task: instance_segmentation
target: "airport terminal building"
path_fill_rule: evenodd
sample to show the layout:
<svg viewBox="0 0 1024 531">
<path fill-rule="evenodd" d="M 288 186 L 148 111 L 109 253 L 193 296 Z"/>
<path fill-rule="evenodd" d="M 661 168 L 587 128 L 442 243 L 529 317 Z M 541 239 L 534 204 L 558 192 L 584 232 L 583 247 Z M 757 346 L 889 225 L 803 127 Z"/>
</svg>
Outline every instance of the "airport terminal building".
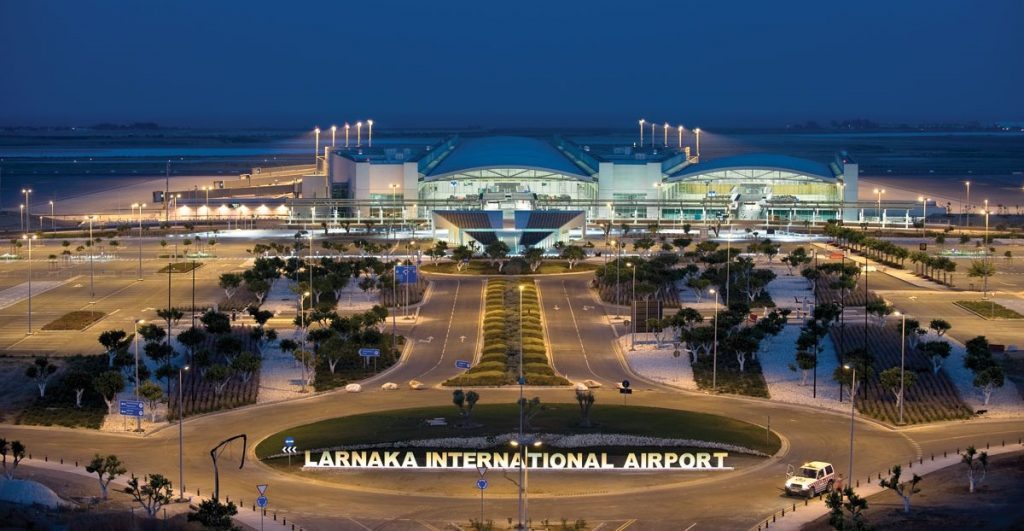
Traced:
<svg viewBox="0 0 1024 531">
<path fill-rule="evenodd" d="M 827 163 L 773 154 L 751 154 L 704 161 L 688 146 L 643 146 L 590 142 L 558 136 L 453 136 L 431 143 L 326 148 L 316 170 L 324 177 L 303 182 L 303 199 L 294 202 L 296 216 L 318 218 L 341 217 L 384 224 L 397 218 L 429 220 L 433 227 L 447 227 L 450 241 L 462 243 L 475 230 L 482 244 L 504 234 L 519 246 L 527 240 L 545 246 L 564 237 L 566 229 L 597 223 L 659 224 L 725 220 L 775 223 L 820 222 L 838 218 L 843 210 L 847 219 L 857 219 L 858 165 L 843 152 Z M 563 221 L 558 227 L 542 226 L 548 236 L 524 235 L 530 217 L 516 212 L 543 210 L 571 213 L 548 218 L 547 224 Z M 471 211 L 504 211 L 501 221 L 493 214 L 469 215 Z M 457 219 L 469 224 L 460 231 Z"/>
</svg>

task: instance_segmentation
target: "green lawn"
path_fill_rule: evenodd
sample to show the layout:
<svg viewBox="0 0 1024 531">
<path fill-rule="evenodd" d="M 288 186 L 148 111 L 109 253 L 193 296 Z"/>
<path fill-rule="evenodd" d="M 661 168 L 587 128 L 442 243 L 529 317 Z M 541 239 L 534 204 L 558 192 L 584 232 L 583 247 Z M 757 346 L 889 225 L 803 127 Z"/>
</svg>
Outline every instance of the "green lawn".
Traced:
<svg viewBox="0 0 1024 531">
<path fill-rule="evenodd" d="M 106 315 L 104 312 L 84 310 L 70 312 L 58 318 L 43 326 L 42 330 L 83 330 Z"/>
<path fill-rule="evenodd" d="M 286 435 L 294 438 L 301 449 L 325 448 L 343 445 L 391 442 L 426 438 L 491 436 L 513 432 L 518 429 L 518 407 L 514 404 L 480 404 L 473 410 L 472 427 L 458 427 L 462 420 L 454 406 L 440 406 L 373 413 L 336 418 L 288 429 L 268 437 L 256 446 L 256 455 L 260 458 L 279 453 Z M 696 412 L 637 406 L 626 406 L 596 403 L 591 414 L 592 428 L 584 428 L 579 425 L 579 409 L 576 403 L 551 403 L 531 421 L 531 432 L 569 434 L 599 433 L 640 435 L 667 438 L 683 438 L 737 445 L 772 454 L 780 447 L 780 440 L 772 432 L 766 444 L 765 428 L 730 418 Z M 449 426 L 427 427 L 424 419 L 446 417 Z"/>
<path fill-rule="evenodd" d="M 504 275 L 506 272 L 500 272 L 486 260 L 472 260 L 459 271 L 455 262 L 427 263 L 421 266 L 421 270 L 427 273 L 434 272 L 456 274 L 499 275 Z M 525 271 L 524 275 L 552 274 L 587 271 L 593 271 L 598 268 L 598 264 L 582 263 L 576 264 L 572 271 L 568 267 L 568 262 L 557 260 L 545 260 L 538 268 L 536 272 Z"/>
<path fill-rule="evenodd" d="M 964 300 L 953 302 L 955 304 L 980 315 L 982 317 L 992 319 L 1022 319 L 1024 316 L 1013 310 L 992 301 L 978 300 Z"/>
</svg>

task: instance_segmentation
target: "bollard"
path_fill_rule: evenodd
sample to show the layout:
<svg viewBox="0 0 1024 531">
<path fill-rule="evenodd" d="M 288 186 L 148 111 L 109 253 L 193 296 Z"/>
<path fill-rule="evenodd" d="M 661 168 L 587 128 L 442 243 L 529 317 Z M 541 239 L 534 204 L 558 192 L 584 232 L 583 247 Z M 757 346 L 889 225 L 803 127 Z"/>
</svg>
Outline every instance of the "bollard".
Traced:
<svg viewBox="0 0 1024 531">
<path fill-rule="evenodd" d="M 856 486 L 858 489 L 860 485 L 859 484 L 859 479 L 858 478 L 856 482 Z"/>
<path fill-rule="evenodd" d="M 254 503 L 252 506 L 252 511 L 254 512 L 256 511 L 256 507 Z"/>
<path fill-rule="evenodd" d="M 923 464 L 923 457 L 920 457 L 919 460 L 919 464 Z"/>
<path fill-rule="evenodd" d="M 795 512 L 796 508 L 796 504 L 794 503 L 792 507 L 792 512 Z"/>
<path fill-rule="evenodd" d="M 934 461 L 935 455 L 934 457 L 934 453 L 932 453 L 931 456 L 931 461 Z"/>
<path fill-rule="evenodd" d="M 990 447 L 990 443 L 988 442 L 986 442 L 986 449 L 989 449 Z"/>
<path fill-rule="evenodd" d="M 912 460 L 910 461 L 908 461 L 908 468 L 912 468 Z"/>
<path fill-rule="evenodd" d="M 76 459 L 75 463 L 75 467 L 78 467 L 78 462 Z"/>
<path fill-rule="evenodd" d="M 295 527 L 294 522 L 291 527 L 292 529 L 292 531 L 295 531 Z"/>
<path fill-rule="evenodd" d="M 1006 439 L 1002 440 L 1002 446 L 1005 447 L 1005 440 Z"/>
<path fill-rule="evenodd" d="M 776 516 L 774 513 L 772 517 L 772 521 L 774 524 L 776 520 Z"/>
<path fill-rule="evenodd" d="M 958 447 L 956 450 L 956 454 L 958 455 L 960 454 L 960 450 Z"/>
<path fill-rule="evenodd" d="M 809 500 L 807 499 L 805 499 L 805 506 L 807 506 L 809 502 Z M 820 497 L 819 498 L 820 500 Z"/>
<path fill-rule="evenodd" d="M 285 526 L 287 526 L 287 522 L 286 518 L 283 517 L 282 520 L 282 524 Z"/>
<path fill-rule="evenodd" d="M 197 488 L 197 496 L 201 496 L 200 490 L 201 489 Z"/>
<path fill-rule="evenodd" d="M 63 465 L 64 463 L 64 462 L 63 458 L 60 458 L 60 464 Z"/>
<path fill-rule="evenodd" d="M 273 514 L 273 520 L 275 521 L 277 520 L 276 516 L 276 512 L 274 513 Z"/>
<path fill-rule="evenodd" d="M 44 462 L 48 462 L 48 456 L 44 456 Z"/>
<path fill-rule="evenodd" d="M 881 480 L 881 475 L 882 474 L 878 473 L 878 480 Z"/>
<path fill-rule="evenodd" d="M 785 515 L 785 508 L 783 507 L 781 511 L 781 516 L 784 517 Z"/>
</svg>

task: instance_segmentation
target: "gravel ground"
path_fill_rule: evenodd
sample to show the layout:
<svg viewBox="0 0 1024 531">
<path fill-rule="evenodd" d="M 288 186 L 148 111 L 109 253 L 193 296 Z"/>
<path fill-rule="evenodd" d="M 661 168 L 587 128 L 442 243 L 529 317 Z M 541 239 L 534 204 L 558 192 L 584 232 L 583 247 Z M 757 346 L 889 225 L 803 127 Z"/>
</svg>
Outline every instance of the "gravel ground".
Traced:
<svg viewBox="0 0 1024 531">
<path fill-rule="evenodd" d="M 994 390 L 988 405 L 984 405 L 984 398 L 981 392 L 973 386 L 974 374 L 963 366 L 963 362 L 966 351 L 964 345 L 951 338 L 944 336 L 940 338 L 950 343 L 952 347 L 952 353 L 944 362 L 943 369 L 956 386 L 961 396 L 967 404 L 975 410 L 987 409 L 986 417 L 996 417 L 1003 418 L 1024 416 L 1024 403 L 1013 382 L 1006 378 L 1004 387 Z M 931 332 L 922 337 L 922 341 L 930 341 L 940 339 Z"/>
<path fill-rule="evenodd" d="M 271 402 L 300 397 L 306 394 L 301 392 L 302 386 L 302 369 L 291 354 L 282 352 L 275 341 L 274 345 L 269 345 L 263 349 L 263 361 L 260 374 L 260 386 L 257 399 L 257 403 Z M 295 339 L 295 329 L 279 331 L 279 339 Z"/>
<path fill-rule="evenodd" d="M 674 346 L 669 342 L 664 342 L 660 348 L 656 345 L 653 334 L 637 334 L 636 342 L 634 351 L 630 351 L 630 335 L 626 334 L 616 339 L 632 371 L 645 378 L 672 386 L 690 390 L 697 390 L 687 352 L 682 352 L 678 358 L 673 356 Z"/>
<path fill-rule="evenodd" d="M 806 385 L 801 385 L 802 371 L 789 369 L 791 363 L 795 368 L 795 344 L 800 332 L 800 324 L 790 324 L 777 336 L 764 344 L 759 358 L 771 398 L 783 402 L 807 405 L 829 409 L 846 411 L 849 407 L 849 401 L 839 402 L 839 386 L 832 380 L 831 375 L 838 366 L 838 358 L 833 343 L 827 335 L 823 340 L 823 350 L 819 357 L 817 376 L 817 399 L 813 395 L 813 374 L 808 376 Z"/>
</svg>

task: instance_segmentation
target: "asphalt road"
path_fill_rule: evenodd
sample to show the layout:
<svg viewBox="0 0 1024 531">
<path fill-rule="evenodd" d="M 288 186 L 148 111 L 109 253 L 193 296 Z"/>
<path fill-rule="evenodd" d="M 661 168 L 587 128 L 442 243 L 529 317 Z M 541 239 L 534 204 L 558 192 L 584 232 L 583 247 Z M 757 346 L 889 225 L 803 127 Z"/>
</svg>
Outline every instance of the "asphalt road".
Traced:
<svg viewBox="0 0 1024 531">
<path fill-rule="evenodd" d="M 538 281 L 553 362 L 556 370 L 574 380 L 595 379 L 602 383 L 597 405 L 620 400 L 612 385 L 626 377 L 635 383 L 631 403 L 721 414 L 761 425 L 770 424 L 788 443 L 782 458 L 698 481 L 672 476 L 664 487 L 623 493 L 615 474 L 534 472 L 529 481 L 537 490 L 572 493 L 564 497 L 532 497 L 529 508 L 534 521 L 582 518 L 605 529 L 700 529 L 744 529 L 789 502 L 779 493 L 787 465 L 814 459 L 833 462 L 844 476 L 848 469 L 850 419 L 846 415 L 761 400 L 678 391 L 645 381 L 629 372 L 614 345 L 614 333 L 606 320 L 607 309 L 596 302 L 586 287 L 590 275 L 546 276 Z M 411 344 L 401 365 L 369 382 L 360 394 L 329 393 L 295 401 L 249 407 L 190 419 L 185 422 L 185 470 L 187 489 L 209 493 L 213 484 L 208 450 L 228 436 L 246 432 L 251 445 L 287 427 L 354 413 L 450 403 L 449 389 L 379 391 L 379 382 L 403 383 L 415 378 L 433 387 L 458 372 L 453 361 L 473 358 L 478 338 L 483 278 L 438 276 L 415 324 L 400 323 Z M 221 495 L 252 502 L 257 483 L 271 483 L 271 508 L 307 529 L 437 529 L 453 521 L 462 522 L 479 515 L 479 494 L 472 486 L 473 473 L 444 473 L 467 480 L 465 490 L 429 488 L 439 473 L 425 472 L 395 481 L 382 474 L 379 491 L 282 473 L 250 459 L 242 470 L 223 464 L 240 457 L 241 449 L 232 449 L 221 460 Z M 858 478 L 885 470 L 891 465 L 972 444 L 1017 440 L 1023 430 L 1019 421 L 979 421 L 948 423 L 894 430 L 859 418 L 856 423 L 855 470 Z M 177 482 L 177 430 L 172 426 L 146 436 L 4 425 L 0 430 L 5 438 L 23 440 L 34 454 L 82 461 L 98 452 L 118 454 L 136 474 L 160 472 Z M 133 265 L 124 260 L 109 267 L 114 274 L 97 283 L 97 309 L 134 315 L 166 304 L 166 284 L 155 280 L 136 281 Z M 79 279 L 37 297 L 52 315 L 87 306 Z M 196 284 L 210 301 L 219 296 L 214 280 L 221 272 L 240 268 L 244 253 L 203 268 Z M 37 338 L 16 338 L 20 303 L 0 313 L 11 320 L 0 326 L 0 340 L 12 350 L 32 347 Z M 503 521 L 515 513 L 516 499 L 496 495 L 485 498 L 485 517 Z M 570 390 L 530 389 L 546 403 L 573 403 Z M 518 389 L 485 389 L 487 401 L 514 402 Z M 173 297 L 183 302 L 192 289 L 176 276 Z M 4 273 L 19 274 L 24 263 L 4 264 Z M 917 295 L 922 311 L 928 310 L 929 291 Z"/>
</svg>

